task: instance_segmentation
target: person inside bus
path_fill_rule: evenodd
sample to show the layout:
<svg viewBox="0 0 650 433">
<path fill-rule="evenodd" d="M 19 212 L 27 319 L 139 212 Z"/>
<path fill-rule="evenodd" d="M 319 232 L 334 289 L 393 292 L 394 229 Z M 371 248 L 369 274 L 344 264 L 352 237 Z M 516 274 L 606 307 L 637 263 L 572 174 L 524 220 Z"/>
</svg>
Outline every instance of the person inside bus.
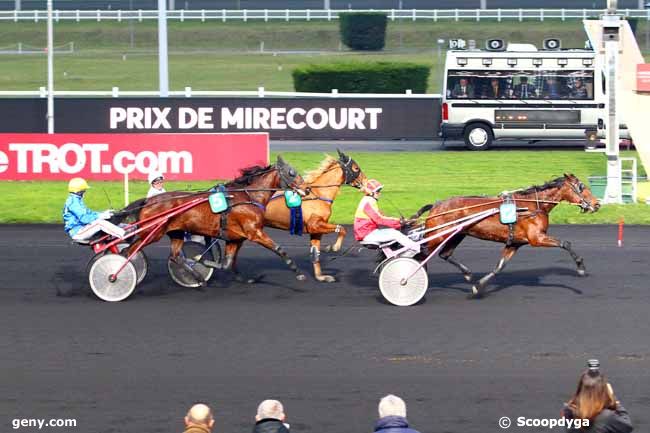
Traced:
<svg viewBox="0 0 650 433">
<path fill-rule="evenodd" d="M 588 99 L 588 93 L 586 88 L 583 84 L 582 80 L 580 78 L 576 78 L 574 81 L 573 86 L 570 91 L 570 97 L 574 99 Z"/>
<path fill-rule="evenodd" d="M 455 85 L 452 91 L 452 97 L 457 98 L 474 98 L 474 90 L 473 86 L 469 84 L 467 78 L 461 78 L 458 84 Z"/>
<path fill-rule="evenodd" d="M 482 95 L 483 98 L 494 99 L 501 98 L 505 97 L 506 91 L 505 87 L 501 84 L 499 79 L 495 78 L 492 78 L 487 86 L 484 87 Z"/>
<path fill-rule="evenodd" d="M 543 98 L 548 99 L 556 99 L 565 98 L 567 95 L 564 89 L 554 76 L 550 76 L 546 78 L 542 94 Z"/>
<path fill-rule="evenodd" d="M 515 98 L 522 99 L 536 98 L 537 96 L 536 88 L 531 84 L 528 83 L 528 77 L 524 76 L 520 78 L 520 83 L 514 86 L 514 92 Z"/>
</svg>

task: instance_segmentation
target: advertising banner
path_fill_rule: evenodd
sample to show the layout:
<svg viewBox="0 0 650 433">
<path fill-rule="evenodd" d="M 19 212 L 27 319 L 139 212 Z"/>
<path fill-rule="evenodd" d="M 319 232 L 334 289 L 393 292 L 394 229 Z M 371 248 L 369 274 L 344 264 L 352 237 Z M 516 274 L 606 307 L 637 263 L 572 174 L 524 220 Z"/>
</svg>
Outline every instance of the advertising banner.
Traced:
<svg viewBox="0 0 650 433">
<path fill-rule="evenodd" d="M 95 180 L 121 180 L 126 172 L 133 179 L 146 179 L 149 172 L 156 170 L 163 172 L 169 180 L 206 180 L 231 179 L 239 175 L 239 169 L 254 165 L 267 165 L 269 160 L 268 134 L 262 133 L 247 134 L 51 134 L 0 134 L 0 180 L 59 180 L 66 181 L 77 176 Z"/>
</svg>

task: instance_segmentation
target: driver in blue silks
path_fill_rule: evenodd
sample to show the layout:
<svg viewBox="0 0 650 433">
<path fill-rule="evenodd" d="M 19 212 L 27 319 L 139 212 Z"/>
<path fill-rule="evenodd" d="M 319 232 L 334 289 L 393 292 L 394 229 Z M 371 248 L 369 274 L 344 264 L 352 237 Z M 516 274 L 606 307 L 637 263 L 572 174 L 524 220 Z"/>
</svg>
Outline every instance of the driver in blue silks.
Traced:
<svg viewBox="0 0 650 433">
<path fill-rule="evenodd" d="M 124 238 L 125 234 L 125 230 L 107 221 L 113 215 L 112 211 L 96 212 L 88 208 L 83 201 L 83 197 L 86 191 L 89 187 L 86 181 L 82 178 L 74 178 L 69 181 L 68 187 L 69 195 L 65 203 L 63 210 L 63 214 L 64 228 L 67 234 L 74 240 L 81 243 L 87 243 L 92 236 L 101 231 L 115 237 Z"/>
</svg>

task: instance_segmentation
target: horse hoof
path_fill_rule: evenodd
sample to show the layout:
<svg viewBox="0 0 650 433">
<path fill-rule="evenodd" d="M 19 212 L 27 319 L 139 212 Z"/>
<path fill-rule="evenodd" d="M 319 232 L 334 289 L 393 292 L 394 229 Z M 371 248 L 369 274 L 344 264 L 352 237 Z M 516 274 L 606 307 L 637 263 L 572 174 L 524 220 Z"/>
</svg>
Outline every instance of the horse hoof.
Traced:
<svg viewBox="0 0 650 433">
<path fill-rule="evenodd" d="M 468 274 L 464 274 L 463 276 L 466 281 L 467 282 L 471 282 L 472 280 L 472 274 L 470 273 Z"/>
<path fill-rule="evenodd" d="M 471 293 L 468 294 L 467 298 L 470 299 L 479 299 L 483 296 L 479 289 L 475 286 L 472 286 Z"/>
<path fill-rule="evenodd" d="M 584 269 L 578 269 L 577 271 L 578 275 L 582 277 L 586 276 L 586 270 Z"/>
<path fill-rule="evenodd" d="M 297 280 L 300 281 L 304 281 L 306 280 L 306 276 L 303 274 L 297 274 L 296 277 Z"/>
<path fill-rule="evenodd" d="M 330 275 L 322 275 L 319 277 L 317 277 L 317 280 L 321 282 L 331 283 L 332 282 L 336 282 L 336 278 Z"/>
<path fill-rule="evenodd" d="M 322 251 L 327 253 L 335 251 L 334 250 L 333 248 L 332 245 L 327 245 Z"/>
</svg>

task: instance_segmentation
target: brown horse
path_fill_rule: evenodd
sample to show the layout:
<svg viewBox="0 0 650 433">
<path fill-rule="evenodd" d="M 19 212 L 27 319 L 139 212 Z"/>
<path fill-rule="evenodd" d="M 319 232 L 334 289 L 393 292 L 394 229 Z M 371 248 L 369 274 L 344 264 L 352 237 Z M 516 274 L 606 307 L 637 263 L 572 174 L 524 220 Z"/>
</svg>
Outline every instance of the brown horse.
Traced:
<svg viewBox="0 0 650 433">
<path fill-rule="evenodd" d="M 278 156 L 277 164 L 266 167 L 257 166 L 242 170 L 242 176 L 225 185 L 225 193 L 229 198 L 230 206 L 228 210 L 217 214 L 212 212 L 210 205 L 207 201 L 197 205 L 176 216 L 170 218 L 147 240 L 150 231 L 143 231 L 129 249 L 129 254 L 141 243 L 149 244 L 157 241 L 168 233 L 171 239 L 171 259 L 183 266 L 182 260 L 179 256 L 184 241 L 183 236 L 184 232 L 211 237 L 220 237 L 226 240 L 224 269 L 231 270 L 237 275 L 236 263 L 237 255 L 244 241 L 250 240 L 276 253 L 295 274 L 297 279 L 304 280 L 305 276 L 300 272 L 291 258 L 263 231 L 264 223 L 264 209 L 275 190 L 289 188 L 304 196 L 303 178 L 293 168 Z M 212 192 L 204 192 L 189 194 L 182 192 L 171 192 L 158 195 L 145 201 L 134 202 L 121 213 L 128 214 L 139 210 L 138 220 L 143 220 L 200 198 L 209 196 Z M 193 273 L 191 269 L 186 270 Z"/>
<path fill-rule="evenodd" d="M 452 257 L 456 248 L 467 235 L 480 239 L 488 240 L 505 244 L 499 261 L 495 269 L 472 286 L 472 297 L 480 297 L 484 288 L 491 279 L 501 271 L 521 246 L 528 244 L 534 247 L 557 247 L 566 250 L 576 263 L 578 275 L 585 276 L 584 260 L 574 252 L 570 242 L 557 239 L 548 235 L 549 214 L 559 202 L 565 201 L 579 206 L 583 212 L 595 212 L 601 206 L 589 189 L 575 176 L 571 174 L 565 175 L 540 186 L 534 186 L 497 197 L 456 197 L 431 205 L 424 206 L 414 217 L 419 218 L 425 211 L 430 210 L 425 223 L 427 229 L 482 211 L 497 208 L 507 199 L 512 199 L 520 211 L 525 211 L 519 214 L 516 223 L 511 225 L 501 224 L 499 214 L 489 217 L 469 227 L 450 240 L 448 244 L 438 253 L 441 258 L 459 268 L 468 282 L 472 282 L 472 275 L 469 268 Z M 435 239 L 427 243 L 427 249 L 432 252 L 443 239 Z"/>
<path fill-rule="evenodd" d="M 364 185 L 367 179 L 356 162 L 339 150 L 337 159 L 327 156 L 318 168 L 308 173 L 304 178 L 309 194 L 304 198 L 301 206 L 305 232 L 309 234 L 311 244 L 310 253 L 315 278 L 322 282 L 335 282 L 334 276 L 322 274 L 320 259 L 320 248 L 322 235 L 333 233 L 338 233 L 336 241 L 331 248 L 326 249 L 336 252 L 340 250 L 346 234 L 345 228 L 340 225 L 335 225 L 328 222 L 331 215 L 333 202 L 343 184 L 359 188 Z M 267 226 L 284 230 L 290 230 L 290 210 L 285 204 L 281 196 L 276 195 L 267 206 L 265 216 Z"/>
</svg>

